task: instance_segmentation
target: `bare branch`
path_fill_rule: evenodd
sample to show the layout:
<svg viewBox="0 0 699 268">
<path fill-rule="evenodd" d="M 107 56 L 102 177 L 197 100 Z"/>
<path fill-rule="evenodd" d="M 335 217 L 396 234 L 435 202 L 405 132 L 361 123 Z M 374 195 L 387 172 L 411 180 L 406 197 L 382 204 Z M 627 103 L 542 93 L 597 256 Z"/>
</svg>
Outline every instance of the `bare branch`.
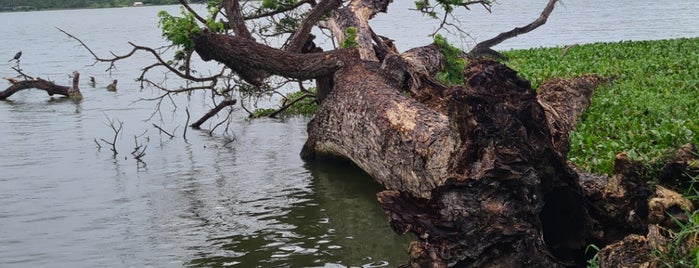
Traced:
<svg viewBox="0 0 699 268">
<path fill-rule="evenodd" d="M 200 22 L 203 24 L 206 24 L 206 19 L 205 19 L 192 9 L 187 2 L 188 1 L 183 0 L 179 0 L 180 4 L 189 12 Z"/>
<path fill-rule="evenodd" d="M 468 54 L 473 57 L 477 57 L 479 54 L 484 53 L 492 52 L 491 48 L 496 45 L 497 45 L 506 40 L 531 31 L 546 23 L 547 20 L 554 8 L 556 3 L 559 0 L 549 0 L 546 6 L 538 18 L 532 22 L 522 27 L 517 27 L 507 32 L 504 32 L 491 39 L 478 43 Z"/>
<path fill-rule="evenodd" d="M 119 134 L 122 131 L 123 127 L 123 122 L 122 122 L 117 119 L 115 120 L 111 119 L 105 115 L 108 121 L 110 128 L 113 130 L 114 134 L 111 142 L 106 140 L 103 138 L 99 139 L 103 142 L 111 146 L 111 151 L 113 152 L 113 156 L 116 156 L 118 153 L 116 147 L 116 141 Z M 116 123 L 118 123 L 118 127 L 117 128 Z"/>
<path fill-rule="evenodd" d="M 168 132 L 159 126 L 155 124 L 151 124 L 162 133 L 164 133 L 170 137 L 170 138 L 174 138 L 174 135 Z"/>
<path fill-rule="evenodd" d="M 138 138 L 135 134 L 134 136 L 135 147 L 134 149 L 131 153 L 134 158 L 138 160 L 141 160 L 142 157 L 145 156 L 145 151 L 147 147 L 147 145 L 139 144 L 138 142 Z"/>
<path fill-rule="evenodd" d="M 275 117 L 280 113 L 287 109 L 296 103 L 308 97 L 314 97 L 315 95 L 308 93 L 306 93 L 291 101 L 282 107 L 270 114 L 268 117 L 274 118 Z"/>
<path fill-rule="evenodd" d="M 228 99 L 230 100 L 225 100 L 220 103 L 217 105 L 198 120 L 191 125 L 190 126 L 195 129 L 200 129 L 201 124 L 202 124 L 207 120 L 215 115 L 221 110 L 226 107 L 229 106 L 236 104 L 238 102 L 234 99 Z"/>
<path fill-rule="evenodd" d="M 190 115 L 190 113 L 187 107 L 185 110 L 187 117 L 185 124 L 185 126 L 189 125 Z M 183 138 L 186 142 L 187 138 L 186 136 L 188 127 L 184 127 L 183 136 Z"/>
<path fill-rule="evenodd" d="M 138 51 L 145 51 L 154 56 L 157 61 L 158 62 L 144 68 L 140 77 L 142 80 L 147 71 L 155 67 L 161 66 L 166 68 L 168 70 L 181 78 L 197 82 L 202 82 L 215 80 L 219 76 L 201 77 L 195 77 L 190 75 L 188 71 L 185 73 L 180 72 L 178 69 L 171 65 L 161 58 L 159 53 L 153 48 L 137 45 L 131 42 L 127 42 L 134 48 L 131 51 L 123 55 L 117 55 L 111 51 L 112 58 L 102 58 L 98 56 L 81 40 L 73 35 L 59 28 L 57 29 L 78 42 L 87 50 L 88 50 L 93 57 L 98 62 L 106 62 L 111 64 L 106 70 L 110 70 L 114 68 L 117 61 L 131 57 Z M 187 63 L 188 68 L 189 63 Z"/>
</svg>

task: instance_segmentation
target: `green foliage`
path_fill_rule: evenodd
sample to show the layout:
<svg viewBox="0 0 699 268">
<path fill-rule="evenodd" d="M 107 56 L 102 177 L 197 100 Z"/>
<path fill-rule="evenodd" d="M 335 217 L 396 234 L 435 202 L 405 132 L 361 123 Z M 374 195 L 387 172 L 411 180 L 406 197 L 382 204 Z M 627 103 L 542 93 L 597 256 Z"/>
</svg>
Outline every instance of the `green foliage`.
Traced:
<svg viewBox="0 0 699 268">
<path fill-rule="evenodd" d="M 171 15 L 165 11 L 158 12 L 159 22 L 158 26 L 162 29 L 162 36 L 171 42 L 172 44 L 182 48 L 186 51 L 192 51 L 194 47 L 194 43 L 190 38 L 192 34 L 198 33 L 200 29 L 193 14 L 190 13 L 181 8 L 181 13 L 182 17 L 176 17 Z"/>
<path fill-rule="evenodd" d="M 445 58 L 445 64 L 443 69 L 434 76 L 441 82 L 448 85 L 453 85 L 464 84 L 462 72 L 467 61 L 462 56 L 462 50 L 448 43 L 447 39 L 439 35 L 435 35 L 433 43 L 439 47 Z"/>
<path fill-rule="evenodd" d="M 251 117 L 254 118 L 267 117 L 269 116 L 277 110 L 278 109 L 270 108 L 258 108 L 254 110 L 253 111 Z"/>
<path fill-rule="evenodd" d="M 356 28 L 354 27 L 347 27 L 345 31 L 345 38 L 340 46 L 342 48 L 357 48 L 358 46 L 357 40 L 357 35 Z"/>
<path fill-rule="evenodd" d="M 592 99 L 592 105 L 584 114 L 575 131 L 570 134 L 572 148 L 568 158 L 585 171 L 597 173 L 610 173 L 615 154 L 624 151 L 633 158 L 640 160 L 655 160 L 665 156 L 687 142 L 699 145 L 699 71 L 699 38 L 688 39 L 589 44 L 571 47 L 562 57 L 563 48 L 545 48 L 511 51 L 505 53 L 510 60 L 508 64 L 536 86 L 553 77 L 570 77 L 586 73 L 594 73 L 614 78 L 611 85 L 596 89 Z"/>
<path fill-rule="evenodd" d="M 586 247 L 585 252 L 586 255 L 592 253 L 593 250 L 595 253 L 593 257 L 591 259 L 587 260 L 587 267 L 590 268 L 597 268 L 599 267 L 598 260 L 598 254 L 600 249 L 595 245 L 593 244 L 591 244 Z"/>
</svg>

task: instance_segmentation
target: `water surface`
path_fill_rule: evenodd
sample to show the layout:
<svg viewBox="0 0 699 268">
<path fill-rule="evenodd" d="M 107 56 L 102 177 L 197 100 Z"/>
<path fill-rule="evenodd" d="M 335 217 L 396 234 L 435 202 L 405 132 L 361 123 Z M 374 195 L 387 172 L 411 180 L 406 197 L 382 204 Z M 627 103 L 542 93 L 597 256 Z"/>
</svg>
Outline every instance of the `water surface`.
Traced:
<svg viewBox="0 0 699 268">
<path fill-rule="evenodd" d="M 150 46 L 165 45 L 156 27 L 156 14 L 161 8 L 177 14 L 177 6 L 156 7 L 0 13 L 0 36 L 4 36 L 0 54 L 11 58 L 17 50 L 22 50 L 21 68 L 29 74 L 69 85 L 69 73 L 77 69 L 82 75 L 83 102 L 77 103 L 36 90 L 23 91 L 0 103 L 0 267 L 179 267 L 183 266 L 292 267 L 396 266 L 406 259 L 405 251 L 410 237 L 397 236 L 389 228 L 374 196 L 380 189 L 365 173 L 346 165 L 322 163 L 304 163 L 298 156 L 306 136 L 307 117 L 245 121 L 245 113 L 237 108 L 227 129 L 222 125 L 215 132 L 187 130 L 186 139 L 182 138 L 186 120 L 185 108 L 191 112 L 193 120 L 211 108 L 211 101 L 200 93 L 176 96 L 163 102 L 159 113 L 154 113 L 156 103 L 136 100 L 157 96 L 158 90 L 141 88 L 133 80 L 152 60 L 145 54 L 118 63 L 116 69 L 106 72 L 107 64 L 94 65 L 90 55 L 74 41 L 58 31 L 59 27 L 79 37 L 102 56 L 130 51 L 128 41 Z M 698 10 L 688 1 L 665 4 L 654 1 L 567 1 L 554 12 L 546 25 L 532 33 L 507 41 L 498 47 L 504 49 L 608 41 L 655 39 L 699 36 Z M 546 1 L 502 1 L 493 10 L 493 15 L 479 10 L 459 17 L 470 37 L 464 38 L 461 46 L 467 48 L 475 40 L 483 40 L 514 26 L 527 23 L 537 16 Z M 395 38 L 400 50 L 428 43 L 436 22 L 416 15 L 407 9 L 413 1 L 397 1 L 388 11 L 398 13 L 394 18 L 381 14 L 372 23 L 378 33 Z M 114 138 L 109 120 L 123 122 L 123 130 L 117 138 L 117 156 L 105 147 L 98 149 L 94 140 Z M 134 139 L 148 146 L 142 165 L 129 154 L 135 145 Z M 0 76 L 14 77 L 13 64 L 0 59 Z M 113 79 L 119 79 L 119 90 L 115 93 L 105 91 L 106 84 Z M 175 139 L 159 133 L 153 123 L 175 134 Z M 85 81 L 93 75 L 99 84 L 91 89 Z M 225 118 L 218 117 L 203 126 L 208 129 Z M 453 35 L 448 35 L 451 41 L 462 40 Z"/>
</svg>

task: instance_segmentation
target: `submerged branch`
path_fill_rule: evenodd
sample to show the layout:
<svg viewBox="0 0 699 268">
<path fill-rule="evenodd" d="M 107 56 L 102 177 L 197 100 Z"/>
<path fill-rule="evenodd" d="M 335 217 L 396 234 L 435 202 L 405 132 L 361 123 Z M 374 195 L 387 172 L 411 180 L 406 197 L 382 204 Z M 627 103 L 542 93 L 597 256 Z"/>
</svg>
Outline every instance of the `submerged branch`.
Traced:
<svg viewBox="0 0 699 268">
<path fill-rule="evenodd" d="M 234 99 L 228 99 L 230 100 L 225 100 L 220 103 L 215 107 L 208 112 L 198 120 L 191 125 L 190 126 L 195 129 L 200 129 L 201 124 L 202 124 L 207 120 L 215 115 L 221 110 L 226 107 L 229 106 L 236 104 L 237 101 Z"/>
</svg>

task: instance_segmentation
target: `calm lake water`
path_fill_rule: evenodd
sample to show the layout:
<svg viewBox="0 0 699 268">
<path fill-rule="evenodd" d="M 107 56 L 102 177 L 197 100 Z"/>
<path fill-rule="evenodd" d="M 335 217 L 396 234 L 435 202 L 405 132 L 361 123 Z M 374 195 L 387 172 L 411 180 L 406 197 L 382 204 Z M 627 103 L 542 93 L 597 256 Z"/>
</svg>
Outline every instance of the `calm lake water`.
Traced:
<svg viewBox="0 0 699 268">
<path fill-rule="evenodd" d="M 304 163 L 298 155 L 305 139 L 308 117 L 246 121 L 244 111 L 236 110 L 229 128 L 219 127 L 215 132 L 187 130 L 187 140 L 182 138 L 186 120 L 185 107 L 195 120 L 211 107 L 210 101 L 201 94 L 181 95 L 161 103 L 161 113 L 154 114 L 156 103 L 136 100 L 156 96 L 158 91 L 150 89 L 140 90 L 134 80 L 142 67 L 153 62 L 144 54 L 118 63 L 116 70 L 105 72 L 106 64 L 95 65 L 87 52 L 55 28 L 59 27 L 79 37 L 102 56 L 129 51 L 128 41 L 150 46 L 164 45 L 157 28 L 156 12 L 163 9 L 178 13 L 177 6 L 157 7 L 51 11 L 20 13 L 0 13 L 1 56 L 10 59 L 18 50 L 22 50 L 21 67 L 27 74 L 69 84 L 69 73 L 77 69 L 82 75 L 83 102 L 77 103 L 61 98 L 52 98 L 37 90 L 23 91 L 0 103 L 0 267 L 222 267 L 393 267 L 405 261 L 407 243 L 412 238 L 395 235 L 390 229 L 375 199 L 375 193 L 381 189 L 366 174 L 352 167 L 323 163 Z M 692 1 L 676 1 L 670 4 L 647 0 L 593 1 L 563 1 L 544 26 L 534 32 L 503 43 L 501 49 L 561 45 L 602 41 L 640 40 L 699 36 L 699 10 Z M 460 17 L 465 30 L 476 40 L 484 40 L 512 27 L 524 24 L 537 17 L 546 1 L 501 1 L 492 14 L 477 10 Z M 400 50 L 428 43 L 436 21 L 422 18 L 407 10 L 413 1 L 397 1 L 388 12 L 397 16 L 379 15 L 372 23 L 378 33 L 395 39 Z M 122 134 L 117 139 L 118 156 L 114 157 L 108 148 L 97 149 L 95 140 L 113 138 L 108 120 L 124 121 Z M 142 166 L 131 155 L 135 136 L 139 143 L 148 145 Z M 10 69 L 15 64 L 0 60 L 0 77 L 11 77 L 17 75 Z M 106 84 L 113 79 L 119 80 L 117 93 L 106 92 Z M 160 134 L 153 124 L 174 133 L 175 139 Z M 98 83 L 96 88 L 89 87 L 86 80 L 93 75 Z M 465 37 L 462 47 L 468 48 L 474 40 Z M 450 40 L 455 43 L 461 39 L 451 34 Z M 170 85 L 177 88 L 179 81 L 170 80 Z"/>
</svg>

